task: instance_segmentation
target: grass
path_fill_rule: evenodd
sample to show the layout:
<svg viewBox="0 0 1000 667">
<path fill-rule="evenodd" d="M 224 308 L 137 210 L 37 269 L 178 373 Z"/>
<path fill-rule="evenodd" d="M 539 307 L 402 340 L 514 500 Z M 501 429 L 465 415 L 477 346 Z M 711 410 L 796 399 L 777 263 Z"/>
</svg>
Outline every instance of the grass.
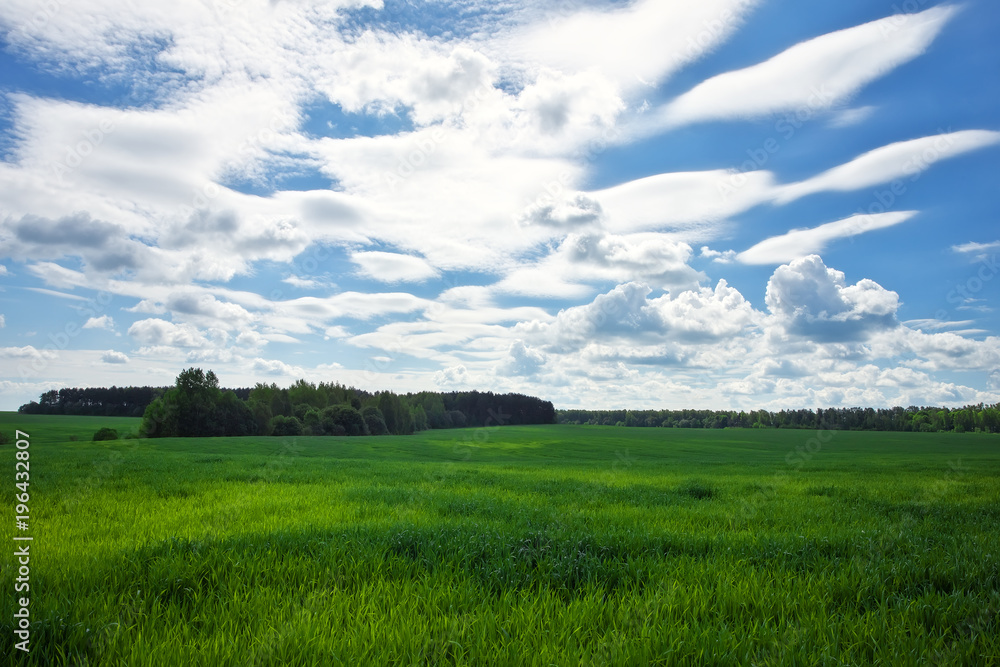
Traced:
<svg viewBox="0 0 1000 667">
<path fill-rule="evenodd" d="M 557 426 L 426 432 L 411 437 L 84 441 L 102 425 L 134 431 L 135 421 L 0 415 L 0 430 L 32 433 L 32 653 L 19 663 L 69 665 L 650 665 L 1000 664 L 1000 438 L 970 434 L 836 433 L 818 448 L 809 431 L 711 431 Z M 4 595 L 0 634 L 12 636 L 13 593 Z M 2 559 L 3 582 L 13 581 L 13 558 Z M 13 506 L 13 474 L 3 500 Z M 8 545 L 13 532 L 10 520 L 2 528 Z"/>
</svg>

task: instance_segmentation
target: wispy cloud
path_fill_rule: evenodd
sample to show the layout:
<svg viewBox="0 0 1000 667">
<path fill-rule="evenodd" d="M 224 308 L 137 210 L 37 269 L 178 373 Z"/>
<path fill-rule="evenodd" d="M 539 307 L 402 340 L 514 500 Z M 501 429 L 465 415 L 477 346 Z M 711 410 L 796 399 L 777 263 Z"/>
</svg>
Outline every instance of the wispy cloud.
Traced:
<svg viewBox="0 0 1000 667">
<path fill-rule="evenodd" d="M 821 36 L 794 46 L 760 64 L 716 76 L 703 82 L 665 106 L 655 116 L 658 123 L 668 127 L 697 122 L 765 116 L 773 113 L 802 110 L 818 113 L 848 99 L 863 87 L 898 67 L 922 55 L 957 11 L 956 6 L 939 6 L 914 14 L 901 14 Z"/>
<path fill-rule="evenodd" d="M 874 149 L 845 164 L 833 168 L 816 176 L 782 188 L 776 199 L 779 203 L 787 203 L 817 192 L 844 191 L 858 190 L 900 179 L 909 183 L 918 179 L 922 173 L 937 162 L 1000 143 L 1000 132 L 980 130 L 967 130 L 925 137 L 891 144 Z"/>
<path fill-rule="evenodd" d="M 37 293 L 52 296 L 63 299 L 78 301 L 88 301 L 85 297 L 43 288 L 38 288 L 28 287 L 27 290 Z"/>
<path fill-rule="evenodd" d="M 1000 249 L 1000 241 L 985 243 L 973 242 L 952 246 L 952 250 L 959 253 L 983 253 Z"/>
<path fill-rule="evenodd" d="M 351 260 L 358 265 L 359 274 L 370 279 L 385 283 L 412 282 L 421 282 L 439 276 L 438 272 L 423 258 L 395 253 L 373 251 L 369 252 L 356 252 L 351 255 Z"/>
<path fill-rule="evenodd" d="M 851 238 L 860 234 L 897 225 L 907 221 L 917 214 L 916 210 L 875 214 L 858 214 L 846 219 L 825 224 L 815 228 L 793 230 L 783 235 L 769 238 L 735 256 L 738 261 L 745 264 L 782 264 L 809 255 L 822 253 L 830 243 L 838 239 Z"/>
</svg>

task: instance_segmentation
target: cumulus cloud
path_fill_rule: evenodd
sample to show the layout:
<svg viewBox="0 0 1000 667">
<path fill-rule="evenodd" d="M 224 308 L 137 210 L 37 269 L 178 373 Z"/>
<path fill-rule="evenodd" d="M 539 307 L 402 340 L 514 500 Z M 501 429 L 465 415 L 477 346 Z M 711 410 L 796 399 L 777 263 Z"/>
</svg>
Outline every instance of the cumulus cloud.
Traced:
<svg viewBox="0 0 1000 667">
<path fill-rule="evenodd" d="M 518 225 L 539 225 L 547 227 L 572 229 L 594 224 L 600 221 L 603 213 L 600 203 L 594 199 L 582 193 L 577 193 L 570 195 L 563 195 L 558 197 L 544 196 L 524 210 L 518 217 Z"/>
<path fill-rule="evenodd" d="M 244 328 L 255 318 L 252 314 L 240 305 L 222 301 L 209 294 L 189 292 L 171 293 L 164 302 L 166 309 L 176 315 L 194 322 L 210 326 L 217 326 L 228 329 L 239 329 Z"/>
<path fill-rule="evenodd" d="M 736 251 L 731 250 L 721 251 L 717 251 L 712 249 L 707 246 L 702 246 L 699 257 L 709 259 L 716 263 L 725 264 L 729 264 L 736 260 L 737 255 Z"/>
<path fill-rule="evenodd" d="M 464 364 L 459 366 L 449 367 L 435 373 L 434 378 L 434 383 L 438 386 L 448 388 L 454 388 L 465 387 L 469 385 L 471 381 L 471 376 Z"/>
<path fill-rule="evenodd" d="M 30 345 L 21 347 L 8 347 L 0 348 L 0 357 L 18 359 L 51 359 L 55 357 L 55 353 L 48 350 L 39 350 Z"/>
<path fill-rule="evenodd" d="M 108 315 L 104 315 L 99 317 L 90 317 L 85 323 L 82 328 L 85 329 L 102 329 L 110 331 L 114 331 L 114 321 L 112 317 Z"/>
<path fill-rule="evenodd" d="M 181 348 L 200 348 L 208 345 L 208 340 L 198 329 L 189 324 L 178 324 L 155 318 L 136 321 L 128 330 L 128 335 L 134 338 L 143 345 L 152 346 L 165 346 Z"/>
<path fill-rule="evenodd" d="M 675 295 L 667 294 L 650 299 L 652 289 L 647 285 L 633 282 L 620 285 L 609 292 L 599 295 L 590 304 L 563 309 L 551 322 L 532 321 L 519 324 L 514 331 L 555 352 L 569 352 L 590 346 L 590 354 L 597 354 L 599 344 L 630 347 L 639 353 L 616 350 L 610 355 L 617 359 L 628 356 L 634 361 L 647 358 L 677 358 L 677 345 L 707 345 L 740 334 L 749 327 L 757 326 L 760 318 L 739 292 L 722 280 L 713 288 L 703 288 L 680 291 Z M 668 342 L 674 353 L 665 348 L 654 348 Z"/>
<path fill-rule="evenodd" d="M 776 317 L 788 333 L 819 342 L 846 342 L 864 340 L 873 333 L 900 326 L 895 316 L 899 306 L 899 296 L 894 292 L 886 290 L 872 280 L 864 279 L 853 285 L 847 285 L 844 273 L 827 267 L 819 256 L 811 255 L 779 267 L 768 282 L 765 301 L 772 315 Z"/>
<path fill-rule="evenodd" d="M 254 371 L 267 375 L 287 377 L 301 377 L 305 374 L 302 368 L 292 366 L 278 360 L 268 360 L 261 358 L 256 358 L 253 362 L 252 367 Z"/>
<path fill-rule="evenodd" d="M 128 356 L 126 354 L 113 350 L 109 350 L 102 354 L 101 359 L 105 364 L 126 364 L 130 361 Z"/>
<path fill-rule="evenodd" d="M 602 233 L 569 234 L 556 249 L 541 260 L 512 271 L 493 288 L 498 292 L 537 296 L 573 297 L 591 294 L 593 289 L 586 285 L 602 284 L 618 284 L 628 281 L 640 281 L 662 289 L 683 289 L 698 285 L 705 276 L 688 265 L 693 252 L 689 245 L 658 234 L 615 235 Z"/>
<path fill-rule="evenodd" d="M 530 348 L 522 341 L 518 340 L 511 344 L 506 358 L 499 364 L 496 370 L 499 375 L 508 376 L 531 376 L 536 374 L 546 363 L 545 355 L 538 351 Z"/>
<path fill-rule="evenodd" d="M 113 272 L 136 268 L 148 253 L 148 247 L 130 238 L 122 226 L 93 219 L 88 212 L 79 212 L 55 220 L 31 214 L 24 215 L 19 220 L 6 222 L 0 229 L 0 236 L 6 231 L 8 235 L 7 242 L 13 247 L 9 250 L 30 259 L 58 259 L 68 256 L 82 256 L 89 268 L 102 272 Z"/>
</svg>

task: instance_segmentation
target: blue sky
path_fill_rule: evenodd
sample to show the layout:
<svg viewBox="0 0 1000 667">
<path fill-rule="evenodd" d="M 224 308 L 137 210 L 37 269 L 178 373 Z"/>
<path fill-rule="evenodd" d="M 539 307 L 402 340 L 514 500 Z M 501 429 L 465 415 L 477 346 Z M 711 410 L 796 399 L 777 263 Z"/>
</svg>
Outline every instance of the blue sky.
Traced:
<svg viewBox="0 0 1000 667">
<path fill-rule="evenodd" d="M 213 368 L 228 387 L 305 379 L 400 391 L 476 388 L 537 394 L 562 407 L 768 408 L 963 404 L 1000 401 L 1000 317 L 997 313 L 1000 200 L 995 193 L 1000 154 L 999 7 L 985 0 L 811 3 L 778 0 L 489 2 L 244 2 L 183 0 L 166 8 L 113 0 L 46 3 L 13 0 L 0 9 L 0 409 L 12 409 L 52 387 L 170 383 L 185 366 Z"/>
</svg>

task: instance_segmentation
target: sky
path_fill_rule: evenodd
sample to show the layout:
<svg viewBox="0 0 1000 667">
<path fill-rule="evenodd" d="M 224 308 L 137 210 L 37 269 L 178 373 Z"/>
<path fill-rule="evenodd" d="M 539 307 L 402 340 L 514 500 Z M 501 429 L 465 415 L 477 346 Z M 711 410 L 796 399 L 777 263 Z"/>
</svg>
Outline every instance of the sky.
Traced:
<svg viewBox="0 0 1000 667">
<path fill-rule="evenodd" d="M 10 410 L 51 388 L 169 384 L 184 367 L 213 368 L 225 387 L 327 380 L 370 390 L 512 390 L 551 399 L 557 407 L 762 409 L 972 404 L 1000 402 L 1000 316 L 998 312 L 1000 125 L 1000 5 L 990 0 L 847 0 L 831 3 L 755 0 L 522 1 L 208 0 L 144 3 L 133 0 L 5 0 L 0 11 L 0 409 Z"/>
</svg>

